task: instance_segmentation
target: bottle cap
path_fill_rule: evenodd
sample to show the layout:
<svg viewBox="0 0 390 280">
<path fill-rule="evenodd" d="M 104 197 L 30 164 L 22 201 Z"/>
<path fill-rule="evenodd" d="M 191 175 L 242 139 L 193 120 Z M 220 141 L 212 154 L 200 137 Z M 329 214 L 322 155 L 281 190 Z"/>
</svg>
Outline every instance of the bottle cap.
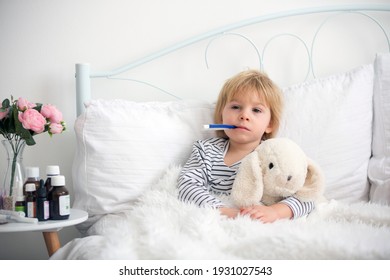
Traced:
<svg viewBox="0 0 390 280">
<path fill-rule="evenodd" d="M 46 167 L 46 173 L 48 176 L 59 175 L 60 173 L 60 169 L 58 165 L 50 165 Z"/>
<path fill-rule="evenodd" d="M 51 182 L 52 186 L 65 186 L 65 177 L 61 175 L 57 175 L 59 176 L 55 176 L 51 178 Z"/>
<path fill-rule="evenodd" d="M 27 183 L 25 187 L 26 187 L 26 192 L 31 191 L 36 191 L 36 185 L 32 183 Z"/>
<path fill-rule="evenodd" d="M 32 178 L 30 177 L 38 178 L 39 176 L 39 167 L 26 167 L 26 174 L 27 178 Z"/>
</svg>

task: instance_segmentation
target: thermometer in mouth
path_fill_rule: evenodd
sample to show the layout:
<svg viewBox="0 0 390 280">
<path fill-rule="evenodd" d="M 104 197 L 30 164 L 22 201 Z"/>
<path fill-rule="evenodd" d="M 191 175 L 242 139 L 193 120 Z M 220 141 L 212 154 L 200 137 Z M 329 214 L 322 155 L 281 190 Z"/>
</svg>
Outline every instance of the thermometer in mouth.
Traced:
<svg viewBox="0 0 390 280">
<path fill-rule="evenodd" d="M 233 125 L 223 124 L 207 124 L 209 125 L 204 125 L 204 129 L 209 130 L 218 130 L 233 129 L 237 128 L 237 127 Z"/>
</svg>

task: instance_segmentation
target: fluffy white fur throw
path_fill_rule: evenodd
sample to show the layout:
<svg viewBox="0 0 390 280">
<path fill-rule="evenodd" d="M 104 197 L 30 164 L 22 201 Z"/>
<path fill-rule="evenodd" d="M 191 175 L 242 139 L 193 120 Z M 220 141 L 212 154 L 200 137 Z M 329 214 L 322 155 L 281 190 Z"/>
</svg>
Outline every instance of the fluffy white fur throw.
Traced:
<svg viewBox="0 0 390 280">
<path fill-rule="evenodd" d="M 130 212 L 104 216 L 88 231 L 92 236 L 73 240 L 54 254 L 53 259 L 65 258 L 72 259 L 265 259 L 390 259 L 390 207 L 366 203 L 344 204 L 334 201 L 320 205 L 308 217 L 294 220 L 281 220 L 267 225 L 244 216 L 233 219 L 224 218 L 214 209 L 201 209 L 195 206 L 182 203 L 177 198 L 176 182 L 180 167 L 171 167 L 159 182 L 145 193 Z"/>
</svg>

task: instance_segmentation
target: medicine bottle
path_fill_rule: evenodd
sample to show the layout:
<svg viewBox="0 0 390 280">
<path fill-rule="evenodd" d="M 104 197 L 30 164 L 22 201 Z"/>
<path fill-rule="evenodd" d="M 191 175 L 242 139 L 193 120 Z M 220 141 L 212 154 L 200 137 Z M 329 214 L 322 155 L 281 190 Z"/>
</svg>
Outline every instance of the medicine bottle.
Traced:
<svg viewBox="0 0 390 280">
<path fill-rule="evenodd" d="M 48 197 L 50 205 L 50 219 L 59 220 L 68 219 L 70 214 L 70 196 L 68 191 L 65 186 L 65 176 L 59 175 L 51 178 L 52 189 L 49 193 Z"/>
<path fill-rule="evenodd" d="M 29 183 L 25 185 L 26 189 L 26 217 L 35 218 L 36 218 L 36 187 L 34 183 Z"/>
<path fill-rule="evenodd" d="M 18 196 L 16 197 L 15 206 L 15 211 L 17 212 L 21 212 L 26 213 L 25 201 L 25 197 L 23 196 Z"/>
<path fill-rule="evenodd" d="M 25 197 L 23 194 L 23 182 L 19 180 L 16 183 L 17 188 L 16 189 L 16 195 L 14 211 L 21 212 L 26 213 L 25 201 Z"/>
<path fill-rule="evenodd" d="M 26 167 L 26 178 L 27 178 L 23 186 L 23 195 L 26 195 L 26 185 L 30 183 L 33 183 L 35 186 L 37 190 L 39 186 L 39 167 Z"/>
<path fill-rule="evenodd" d="M 48 195 L 52 188 L 51 182 L 51 178 L 54 176 L 56 176 L 60 175 L 60 169 L 58 165 L 50 165 L 46 167 L 46 179 L 45 184 L 46 192 Z"/>
<path fill-rule="evenodd" d="M 37 217 L 39 221 L 44 221 L 49 219 L 50 218 L 49 211 L 49 202 L 47 199 L 47 195 L 45 186 L 44 181 L 42 178 L 40 181 L 40 185 L 37 191 Z"/>
</svg>

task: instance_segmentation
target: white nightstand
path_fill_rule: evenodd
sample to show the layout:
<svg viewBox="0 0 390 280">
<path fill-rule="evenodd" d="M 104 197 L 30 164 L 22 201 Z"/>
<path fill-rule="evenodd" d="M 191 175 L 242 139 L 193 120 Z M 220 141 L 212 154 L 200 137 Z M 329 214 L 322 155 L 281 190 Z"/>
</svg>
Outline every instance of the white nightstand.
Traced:
<svg viewBox="0 0 390 280">
<path fill-rule="evenodd" d="M 0 233 L 21 232 L 41 231 L 43 234 L 45 242 L 49 256 L 55 253 L 61 246 L 58 235 L 58 231 L 65 227 L 72 226 L 84 222 L 88 217 L 88 213 L 82 210 L 76 209 L 71 209 L 69 218 L 65 220 L 51 220 L 38 222 L 37 224 L 26 223 L 10 222 L 6 224 L 0 225 Z"/>
</svg>

